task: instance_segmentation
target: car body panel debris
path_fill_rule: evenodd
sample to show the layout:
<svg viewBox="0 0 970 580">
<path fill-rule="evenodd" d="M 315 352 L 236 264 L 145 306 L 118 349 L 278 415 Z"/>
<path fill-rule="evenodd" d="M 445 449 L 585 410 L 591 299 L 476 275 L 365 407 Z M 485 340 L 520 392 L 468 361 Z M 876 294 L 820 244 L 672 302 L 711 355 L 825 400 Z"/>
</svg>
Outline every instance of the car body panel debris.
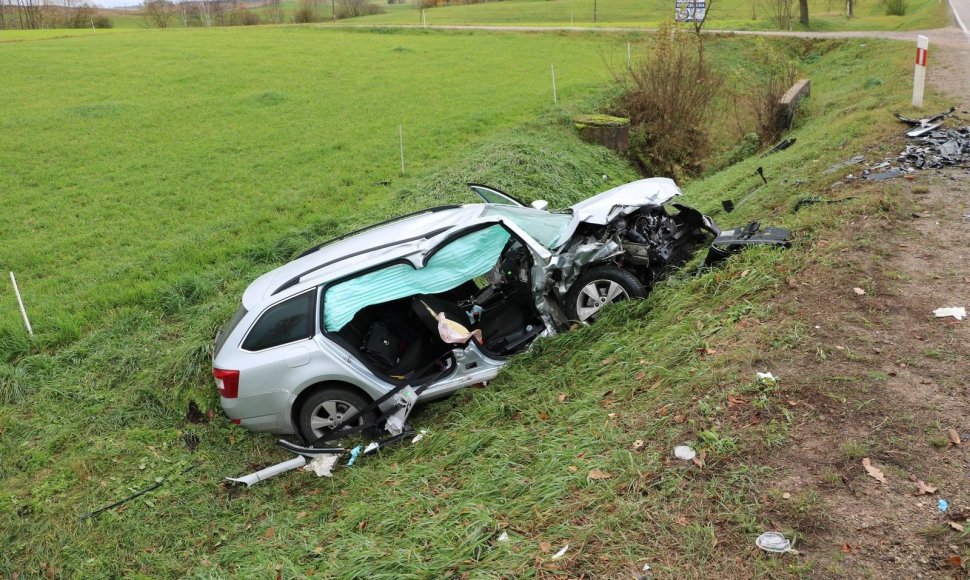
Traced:
<svg viewBox="0 0 970 580">
<path fill-rule="evenodd" d="M 950 109 L 928 118 L 918 119 L 908 118 L 903 116 L 898 113 L 894 113 L 894 116 L 902 123 L 915 127 L 924 128 L 936 123 L 940 122 L 951 114 L 956 110 L 955 107 L 951 107 Z"/>
</svg>

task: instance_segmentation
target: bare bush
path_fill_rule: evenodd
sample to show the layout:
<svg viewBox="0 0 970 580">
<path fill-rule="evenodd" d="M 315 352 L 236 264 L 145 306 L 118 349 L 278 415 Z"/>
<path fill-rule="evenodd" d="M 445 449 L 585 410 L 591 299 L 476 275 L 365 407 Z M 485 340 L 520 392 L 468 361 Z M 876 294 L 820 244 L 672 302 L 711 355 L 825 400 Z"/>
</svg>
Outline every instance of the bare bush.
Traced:
<svg viewBox="0 0 970 580">
<path fill-rule="evenodd" d="M 645 52 L 649 57 L 634 62 L 625 78 L 619 79 L 628 86 L 619 101 L 624 114 L 631 119 L 630 151 L 635 161 L 646 174 L 667 175 L 677 178 L 700 173 L 701 163 L 709 148 L 708 136 L 704 126 L 709 116 L 712 103 L 722 85 L 723 78 L 705 65 L 700 36 L 664 24 L 652 37 Z"/>
<path fill-rule="evenodd" d="M 792 25 L 794 10 L 794 0 L 764 0 L 765 6 L 770 18 L 774 20 L 779 29 L 786 30 L 790 29 Z"/>
<path fill-rule="evenodd" d="M 281 0 L 268 0 L 267 4 L 266 19 L 269 23 L 278 24 L 283 21 L 283 14 L 281 4 Z"/>
<path fill-rule="evenodd" d="M 299 5 L 292 15 L 292 19 L 294 23 L 308 23 L 319 22 L 321 19 L 316 3 L 312 0 L 301 0 Z"/>
<path fill-rule="evenodd" d="M 149 0 L 143 3 L 142 13 L 145 24 L 152 27 L 167 28 L 174 12 L 175 6 L 173 3 L 167 0 Z"/>
<path fill-rule="evenodd" d="M 761 145 L 763 146 L 776 141 L 784 129 L 780 122 L 781 110 L 780 100 L 798 78 L 798 69 L 792 60 L 762 39 L 758 39 L 754 62 L 735 75 L 736 80 L 734 90 L 736 104 L 740 102 L 742 108 L 748 115 L 753 123 Z"/>
<path fill-rule="evenodd" d="M 367 0 L 339 0 L 336 7 L 335 15 L 337 19 L 343 19 L 383 13 L 387 10 L 382 6 L 372 3 Z"/>
</svg>

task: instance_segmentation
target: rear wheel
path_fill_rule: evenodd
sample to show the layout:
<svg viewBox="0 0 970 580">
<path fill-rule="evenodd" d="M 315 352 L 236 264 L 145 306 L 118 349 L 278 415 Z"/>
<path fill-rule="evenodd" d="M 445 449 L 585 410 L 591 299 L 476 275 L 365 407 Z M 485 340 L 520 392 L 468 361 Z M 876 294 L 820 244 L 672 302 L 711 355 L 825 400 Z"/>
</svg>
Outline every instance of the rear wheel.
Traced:
<svg viewBox="0 0 970 580">
<path fill-rule="evenodd" d="M 312 442 L 342 426 L 363 424 L 374 419 L 373 412 L 357 415 L 363 409 L 371 402 L 362 395 L 352 390 L 340 387 L 329 387 L 315 392 L 303 402 L 299 410 L 298 421 L 299 434 L 308 443 Z M 345 423 L 346 419 L 355 417 L 350 424 Z M 335 434 L 333 441 L 339 437 Z M 323 442 L 330 441 L 323 438 Z"/>
<path fill-rule="evenodd" d="M 586 322 L 592 322 L 606 305 L 625 300 L 643 298 L 647 293 L 645 288 L 631 272 L 617 267 L 606 266 L 591 270 L 582 275 L 573 285 L 568 293 L 566 298 L 568 314 L 571 319 Z"/>
</svg>

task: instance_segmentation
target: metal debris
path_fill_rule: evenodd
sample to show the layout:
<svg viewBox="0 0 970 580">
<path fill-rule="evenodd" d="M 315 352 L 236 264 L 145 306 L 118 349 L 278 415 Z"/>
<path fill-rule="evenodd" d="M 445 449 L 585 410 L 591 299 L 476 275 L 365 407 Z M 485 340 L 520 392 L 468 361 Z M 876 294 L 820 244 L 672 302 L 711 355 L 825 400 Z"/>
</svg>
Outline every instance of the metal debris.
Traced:
<svg viewBox="0 0 970 580">
<path fill-rule="evenodd" d="M 922 119 L 915 119 L 902 116 L 898 113 L 894 113 L 894 116 L 901 122 L 916 127 L 924 128 L 930 125 L 943 120 L 943 119 L 951 114 L 955 111 L 955 107 L 952 107 L 948 110 L 931 117 Z"/>
</svg>

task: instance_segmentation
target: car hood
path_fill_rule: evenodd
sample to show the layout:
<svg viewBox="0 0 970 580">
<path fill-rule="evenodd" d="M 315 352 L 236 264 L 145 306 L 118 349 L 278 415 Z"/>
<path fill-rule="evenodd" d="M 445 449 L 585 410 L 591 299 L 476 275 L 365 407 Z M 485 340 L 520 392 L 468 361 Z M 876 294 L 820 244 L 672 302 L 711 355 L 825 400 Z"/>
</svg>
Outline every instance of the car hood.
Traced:
<svg viewBox="0 0 970 580">
<path fill-rule="evenodd" d="M 585 222 L 598 225 L 605 225 L 619 215 L 628 213 L 638 208 L 649 205 L 662 205 L 682 192 L 672 179 L 656 177 L 644 179 L 625 184 L 601 193 L 571 206 L 575 222 Z"/>
</svg>

